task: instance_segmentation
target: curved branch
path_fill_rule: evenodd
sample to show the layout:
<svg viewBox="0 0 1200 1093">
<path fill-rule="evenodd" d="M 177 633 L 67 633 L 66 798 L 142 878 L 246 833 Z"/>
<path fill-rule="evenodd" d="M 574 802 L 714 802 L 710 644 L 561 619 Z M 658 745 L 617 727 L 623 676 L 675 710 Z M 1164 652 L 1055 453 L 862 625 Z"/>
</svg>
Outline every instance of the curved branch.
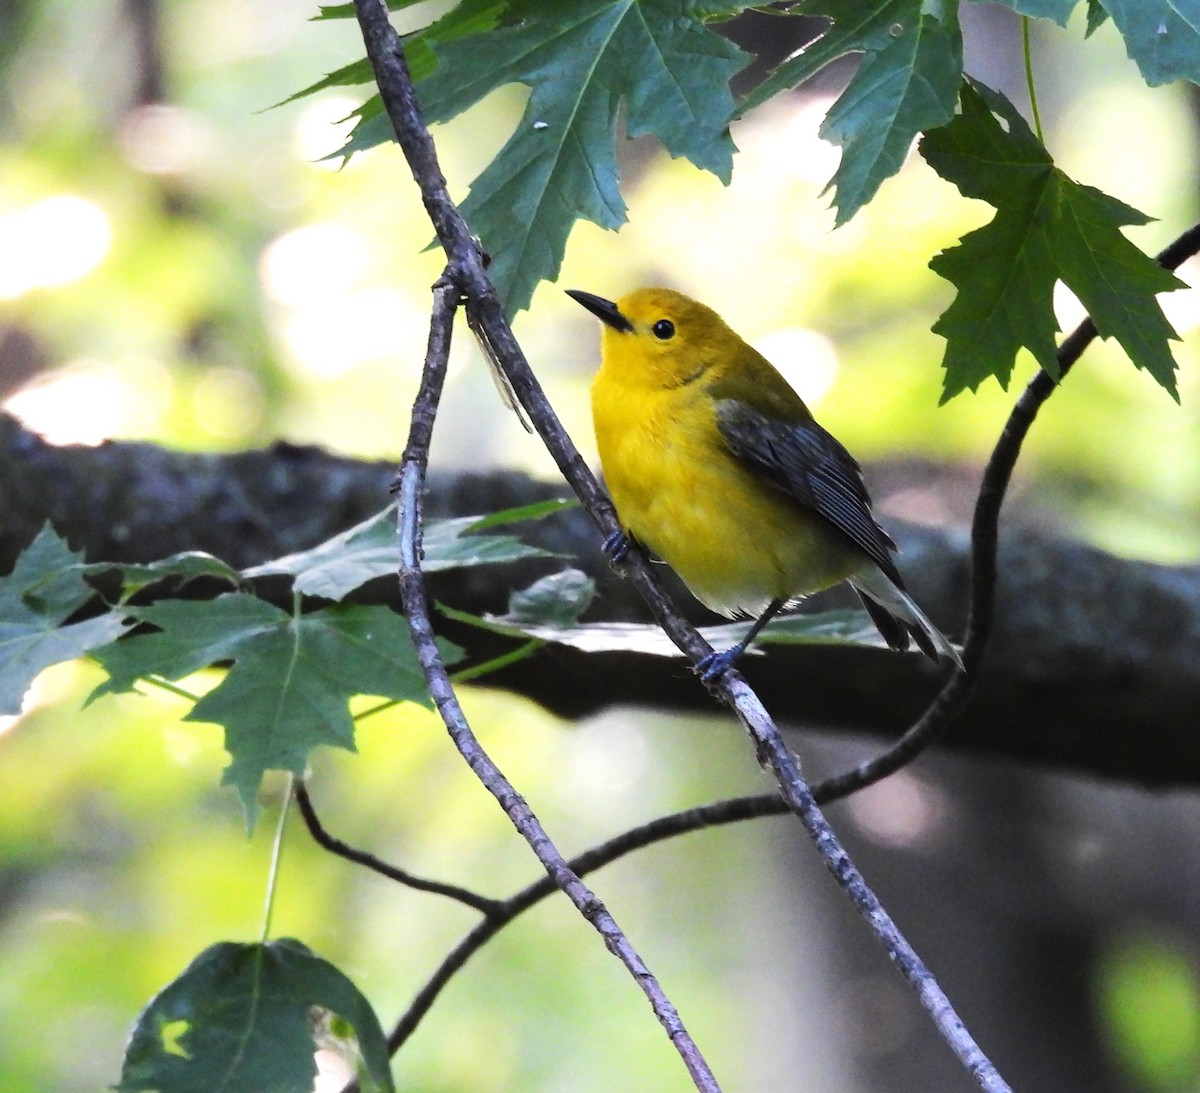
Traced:
<svg viewBox="0 0 1200 1093">
<path fill-rule="evenodd" d="M 472 908 L 489 917 L 503 913 L 505 901 L 489 898 L 462 887 L 417 876 L 383 861 L 374 855 L 351 846 L 330 833 L 321 822 L 306 786 L 300 781 L 296 786 L 294 796 L 301 815 L 313 840 L 324 849 L 335 855 L 362 866 L 384 877 L 413 889 L 447 897 Z"/>
<path fill-rule="evenodd" d="M 999 516 L 1022 445 L 1039 411 L 1098 334 L 1090 315 L 1062 342 L 1057 353 L 1059 381 L 1040 369 L 1019 397 L 992 452 L 982 478 L 972 523 L 970 602 L 962 655 L 966 671 L 950 678 L 918 719 L 893 746 L 875 757 L 827 781 L 820 787 L 830 799 L 843 797 L 875 783 L 909 763 L 948 729 L 972 696 L 987 650 L 993 626 L 998 572 Z M 1155 257 L 1159 264 L 1171 271 L 1200 250 L 1200 223 L 1188 229 Z"/>
<path fill-rule="evenodd" d="M 571 859 L 567 864 L 579 877 L 585 876 L 629 853 L 667 839 L 706 828 L 787 812 L 787 807 L 777 795 L 757 795 L 727 800 L 666 815 L 627 831 Z M 407 1041 L 449 980 L 478 951 L 508 924 L 556 890 L 551 878 L 545 877 L 529 885 L 501 903 L 496 914 L 471 929 L 450 952 L 415 997 L 388 1037 L 388 1049 L 394 1053 Z"/>
</svg>

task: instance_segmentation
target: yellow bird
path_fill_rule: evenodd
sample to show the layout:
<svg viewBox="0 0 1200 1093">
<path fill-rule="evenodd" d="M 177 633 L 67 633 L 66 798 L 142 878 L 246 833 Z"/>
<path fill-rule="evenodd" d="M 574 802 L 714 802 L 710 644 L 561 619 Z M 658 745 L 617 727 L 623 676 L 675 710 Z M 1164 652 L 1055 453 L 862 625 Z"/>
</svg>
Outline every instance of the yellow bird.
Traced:
<svg viewBox="0 0 1200 1093">
<path fill-rule="evenodd" d="M 777 371 L 711 309 L 676 291 L 645 287 L 614 302 L 574 289 L 567 293 L 603 322 L 601 365 L 592 387 L 593 419 L 603 471 L 623 530 L 605 545 L 615 560 L 625 553 L 631 536 L 672 566 L 699 601 L 725 616 L 758 616 L 743 640 L 700 663 L 703 678 L 712 679 L 727 669 L 767 623 L 787 603 L 845 580 L 854 588 L 889 647 L 903 652 L 911 639 L 930 658 L 946 657 L 962 667 L 958 652 L 908 595 L 892 557 L 896 545 L 875 521 L 859 465 L 844 447 L 816 422 L 803 401 Z"/>
</svg>

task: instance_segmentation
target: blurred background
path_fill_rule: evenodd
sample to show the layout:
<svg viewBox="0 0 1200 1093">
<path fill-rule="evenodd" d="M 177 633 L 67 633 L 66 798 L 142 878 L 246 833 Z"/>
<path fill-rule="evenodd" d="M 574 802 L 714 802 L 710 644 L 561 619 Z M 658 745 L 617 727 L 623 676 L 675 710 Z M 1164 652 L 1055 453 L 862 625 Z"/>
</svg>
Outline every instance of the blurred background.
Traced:
<svg viewBox="0 0 1200 1093">
<path fill-rule="evenodd" d="M 23 0 L 0 4 L 0 403 L 56 444 L 139 438 L 189 450 L 232 451 L 284 438 L 368 458 L 398 456 L 424 350 L 429 287 L 441 269 L 414 186 L 395 147 L 334 160 L 360 98 L 336 92 L 271 107 L 363 52 L 354 21 L 310 23 L 316 5 L 289 0 Z M 515 330 L 557 409 L 589 459 L 594 455 L 586 393 L 597 355 L 596 323 L 560 291 L 567 286 L 614 297 L 645 283 L 669 284 L 713 305 L 787 374 L 829 428 L 889 482 L 881 512 L 929 522 L 965 523 L 978 473 L 1015 396 L 990 384 L 939 409 L 941 340 L 928 331 L 952 295 L 925 263 L 991 215 L 988 206 L 964 200 L 915 156 L 867 209 L 836 233 L 823 191 L 838 159 L 815 131 L 847 68 L 838 66 L 798 94 L 779 99 L 734 127 L 739 154 L 730 188 L 641 139 L 621 148 L 630 222 L 618 235 L 578 226 L 558 285 L 543 285 Z M 1195 801 L 941 756 L 858 797 L 835 815 L 870 877 L 1005 1075 L 1020 1090 L 1200 1090 L 1200 812 Z M 102 674 L 82 663 L 45 672 L 20 717 L 0 723 L 0 1090 L 84 1093 L 117 1080 L 124 1039 L 140 1007 L 210 942 L 259 935 L 270 820 L 248 841 L 234 794 L 216 788 L 225 759 L 218 729 L 178 721 L 188 706 L 167 695 L 112 697 L 81 707 Z M 596 877 L 597 888 L 663 981 L 729 1091 L 966 1089 L 969 1085 L 790 822 L 776 820 L 688 837 L 627 859 Z M 635 991 L 574 912 L 552 900 L 511 927 L 455 980 L 394 1066 L 399 1087 L 412 1091 L 688 1089 L 686 1075 Z M 1025 452 L 1011 514 L 1130 557 L 1188 564 L 1200 554 L 1199 297 L 1185 290 L 1162 300 L 1179 334 L 1181 408 L 1110 345 L 1097 345 L 1042 414 Z M 487 745 L 569 853 L 669 809 L 767 787 L 741 735 L 727 718 L 673 718 L 621 710 L 572 726 L 515 697 L 476 689 L 466 705 Z M 357 755 L 317 754 L 311 792 L 335 833 L 413 869 L 502 896 L 536 876 L 535 863 L 426 713 L 405 708 L 364 720 Z M 1049 147 L 1066 171 L 1158 218 L 1129 237 L 1155 252 L 1197 217 L 1196 89 L 1146 89 L 1110 25 L 1085 42 L 1080 18 L 1066 29 L 1034 24 L 1033 55 Z M 288 832 L 275 933 L 297 936 L 353 977 L 388 1025 L 475 916 L 430 896 L 396 889 L 316 850 L 296 822 Z M 502 406 L 474 345 L 460 336 L 433 451 L 439 467 L 512 466 L 549 479 L 553 463 Z M 446 175 L 460 198 L 519 118 L 525 91 L 512 87 L 435 133 Z M 1025 104 L 1019 23 L 1006 9 L 965 3 L 967 71 Z M 801 43 L 780 20 L 750 14 L 726 28 L 742 46 L 779 58 Z M 797 744 L 815 777 L 869 750 L 811 733 Z M 1069 330 L 1079 306 L 1064 293 L 1059 314 Z"/>
</svg>

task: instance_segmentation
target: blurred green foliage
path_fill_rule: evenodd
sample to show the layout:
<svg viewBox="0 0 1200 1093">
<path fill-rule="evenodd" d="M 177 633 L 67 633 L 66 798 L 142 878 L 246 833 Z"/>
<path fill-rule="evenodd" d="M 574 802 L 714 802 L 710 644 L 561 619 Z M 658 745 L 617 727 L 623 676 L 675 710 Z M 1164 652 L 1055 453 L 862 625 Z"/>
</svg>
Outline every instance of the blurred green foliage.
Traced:
<svg viewBox="0 0 1200 1093">
<path fill-rule="evenodd" d="M 1144 926 L 1130 929 L 1127 934 L 1110 939 L 1097 967 L 1096 990 L 1101 1016 L 1117 1059 L 1136 1088 L 1159 1093 L 1182 1093 L 1200 1088 L 1200 982 L 1194 946 L 1185 940 L 1168 936 Z"/>
<path fill-rule="evenodd" d="M 41 677 L 34 710 L 0 744 L 5 770 L 28 772 L 0 798 L 4 905 L 0 945 L 0 1087 L 12 1093 L 90 1093 L 119 1074 L 122 1045 L 139 1009 L 202 949 L 216 940 L 257 938 L 270 848 L 269 823 L 248 843 L 233 794 L 216 789 L 225 760 L 218 730 L 178 721 L 188 704 L 167 695 L 107 697 L 80 711 L 82 699 L 103 677 L 91 666 L 65 666 Z M 679 1064 L 655 1025 L 630 995 L 627 978 L 565 901 L 551 900 L 500 935 L 453 983 L 397 1063 L 397 1084 L 408 1090 L 606 1089 L 623 1059 L 631 1081 L 672 1089 Z M 741 737 L 725 725 L 702 729 L 685 720 L 638 726 L 614 716 L 572 730 L 524 703 L 467 689 L 466 709 L 495 757 L 570 853 L 659 812 L 762 785 Z M 359 723 L 357 755 L 318 752 L 310 785 L 317 806 L 335 834 L 415 871 L 502 895 L 536 878 L 536 864 L 491 799 L 462 765 L 433 714 L 405 705 Z M 755 913 L 738 894 L 762 866 L 762 827 L 701 834 L 611 868 L 596 878 L 610 907 L 686 999 L 689 1018 L 732 1080 L 754 1061 L 742 1055 L 755 1011 Z M 298 937 L 349 975 L 389 1024 L 453 944 L 478 917 L 437 897 L 399 889 L 317 849 L 294 816 L 286 839 L 274 934 Z M 280 782 L 268 779 L 266 807 L 277 808 Z M 696 852 L 706 859 L 703 874 L 686 865 Z M 673 907 L 669 922 L 660 918 L 664 899 Z"/>
<path fill-rule="evenodd" d="M 440 269 L 414 188 L 395 148 L 365 154 L 340 173 L 320 159 L 340 146 L 354 100 L 331 94 L 273 110 L 265 109 L 362 52 L 354 23 L 306 23 L 316 6 L 294 0 L 191 0 L 167 5 L 34 0 L 0 7 L 0 221 L 6 245 L 0 249 L 0 336 L 33 346 L 24 372 L 0 370 L 0 398 L 58 441 L 135 436 L 198 449 L 235 449 L 282 436 L 368 457 L 398 453 L 424 347 L 428 288 Z M 23 716 L 0 733 L 0 1078 L 5 1093 L 89 1093 L 117 1076 L 123 1040 L 139 1008 L 211 941 L 257 937 L 269 844 L 265 829 L 247 843 L 234 794 L 216 789 L 225 760 L 216 730 L 178 722 L 184 705 L 165 695 L 109 697 L 81 710 L 101 673 L 79 664 L 44 674 Z M 615 296 L 641 283 L 664 282 L 711 303 L 791 374 L 829 427 L 865 460 L 910 456 L 981 463 L 1013 398 L 992 385 L 939 409 L 941 341 L 928 330 L 952 291 L 926 267 L 927 258 L 988 218 L 914 158 L 851 223 L 835 232 L 821 192 L 837 160 L 815 136 L 824 105 L 802 98 L 773 104 L 733 128 L 739 150 L 730 187 L 634 140 L 621 150 L 631 221 L 617 236 L 583 224 L 570 241 L 560 284 Z M 448 990 L 397 1066 L 398 1084 L 410 1092 L 675 1088 L 679 1064 L 618 970 L 573 912 L 552 901 L 502 935 Z M 1200 444 L 1195 293 L 1163 300 L 1178 332 L 1182 409 L 1108 344 L 1093 349 L 1037 423 L 1021 473 L 1064 530 L 1119 551 L 1170 561 L 1194 559 L 1200 546 Z M 667 981 L 729 1088 L 751 1088 L 766 1038 L 791 1034 L 786 1010 L 771 1010 L 756 908 L 741 893 L 771 883 L 762 825 L 751 830 L 712 832 L 643 854 L 601 874 L 603 895 Z M 571 852 L 668 808 L 762 786 L 751 756 L 730 726 L 616 717 L 570 728 L 511 698 L 475 692 L 467 705 L 499 761 Z M 533 862 L 425 712 L 402 706 L 361 723 L 357 755 L 319 754 L 312 793 L 338 834 L 417 870 L 502 894 L 532 878 Z M 1196 157 L 1184 92 L 1144 87 L 1109 26 L 1083 45 L 1079 16 L 1065 32 L 1038 23 L 1035 55 L 1051 149 L 1066 172 L 1162 219 L 1129 236 L 1152 252 L 1194 219 Z M 297 826 L 289 834 L 275 926 L 346 969 L 388 1023 L 475 915 L 365 875 L 316 850 Z M 550 476 L 551 462 L 501 406 L 475 348 L 460 336 L 434 453 L 442 465 L 512 464 Z M 1167 1053 L 1176 1076 L 1195 1066 L 1195 982 L 1172 955 L 1128 956 L 1107 974 L 1104 1006 L 1130 1069 L 1147 1076 L 1162 1049 L 1134 1021 L 1155 991 L 1182 1023 Z M 593 452 L 585 391 L 596 357 L 594 325 L 552 285 L 543 285 L 516 329 L 556 405 L 585 452 Z M 460 197 L 520 117 L 525 95 L 509 87 L 436 133 L 451 189 Z M 53 259 L 36 280 L 31 255 L 13 244 L 42 202 L 65 196 L 79 201 L 47 208 L 71 232 L 33 239 Z M 138 49 L 136 12 L 157 13 L 156 49 Z M 139 90 L 160 75 L 162 103 Z"/>
</svg>

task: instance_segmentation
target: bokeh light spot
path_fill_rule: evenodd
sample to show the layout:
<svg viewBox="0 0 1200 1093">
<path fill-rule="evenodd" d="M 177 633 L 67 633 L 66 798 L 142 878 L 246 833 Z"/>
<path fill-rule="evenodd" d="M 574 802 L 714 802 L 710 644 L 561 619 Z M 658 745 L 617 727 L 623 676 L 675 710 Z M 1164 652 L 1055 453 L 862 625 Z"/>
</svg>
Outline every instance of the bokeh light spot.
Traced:
<svg viewBox="0 0 1200 1093">
<path fill-rule="evenodd" d="M 810 407 L 819 405 L 836 380 L 838 369 L 838 359 L 836 349 L 831 341 L 816 331 L 796 327 L 772 331 L 755 341 L 755 348 L 773 364 Z"/>
<path fill-rule="evenodd" d="M 895 848 L 908 848 L 926 840 L 937 832 L 943 824 L 947 810 L 944 794 L 939 788 L 905 771 L 900 771 L 850 799 L 847 804 L 855 823 L 866 836 L 876 843 Z"/>
<path fill-rule="evenodd" d="M 76 281 L 97 267 L 109 250 L 112 234 L 107 214 L 94 203 L 73 195 L 54 195 L 25 208 L 0 214 L 0 299 L 14 299 L 36 289 L 60 286 Z"/>
</svg>

